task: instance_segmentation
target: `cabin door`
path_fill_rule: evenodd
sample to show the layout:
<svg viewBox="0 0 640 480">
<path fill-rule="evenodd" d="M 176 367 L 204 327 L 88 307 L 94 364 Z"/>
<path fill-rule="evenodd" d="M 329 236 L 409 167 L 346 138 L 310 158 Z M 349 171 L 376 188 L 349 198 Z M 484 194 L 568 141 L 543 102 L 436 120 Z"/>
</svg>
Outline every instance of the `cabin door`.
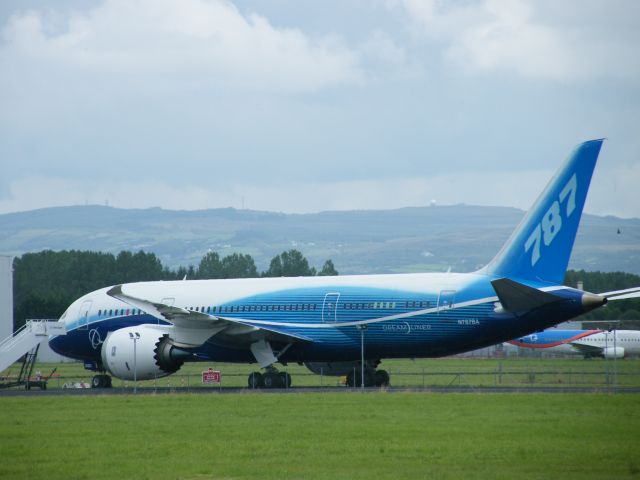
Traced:
<svg viewBox="0 0 640 480">
<path fill-rule="evenodd" d="M 92 303 L 91 299 L 87 301 L 83 302 L 80 308 L 79 319 L 79 323 L 78 330 L 87 330 L 88 326 L 88 317 Z"/>
<path fill-rule="evenodd" d="M 446 309 L 453 307 L 455 298 L 456 290 L 442 290 L 439 295 L 438 300 L 438 313 Z"/>
<path fill-rule="evenodd" d="M 322 316 L 323 322 L 330 323 L 335 323 L 337 320 L 337 308 L 338 302 L 340 295 L 339 293 L 327 293 L 324 298 L 323 306 L 322 311 Z"/>
</svg>

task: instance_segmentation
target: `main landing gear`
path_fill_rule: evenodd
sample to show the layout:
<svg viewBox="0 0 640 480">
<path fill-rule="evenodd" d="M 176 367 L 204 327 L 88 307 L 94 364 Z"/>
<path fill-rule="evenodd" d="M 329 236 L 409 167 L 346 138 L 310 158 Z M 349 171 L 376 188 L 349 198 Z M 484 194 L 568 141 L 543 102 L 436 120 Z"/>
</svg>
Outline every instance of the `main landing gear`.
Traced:
<svg viewBox="0 0 640 480">
<path fill-rule="evenodd" d="M 248 387 L 254 389 L 261 388 L 265 388 L 269 389 L 274 388 L 291 388 L 291 375 L 286 372 L 278 372 L 274 367 L 264 373 L 258 372 L 252 372 L 248 378 Z"/>
<path fill-rule="evenodd" d="M 290 343 L 280 350 L 276 357 L 269 342 L 264 339 L 262 339 L 251 344 L 250 348 L 259 365 L 266 370 L 265 373 L 253 372 L 248 376 L 248 387 L 253 389 L 262 388 L 272 389 L 273 388 L 291 388 L 291 376 L 286 372 L 278 372 L 273 365 L 278 359 L 291 345 Z"/>
<path fill-rule="evenodd" d="M 390 385 L 390 376 L 386 370 L 378 370 L 371 368 L 365 368 L 364 373 L 364 387 L 385 387 Z M 347 374 L 346 383 L 348 387 L 358 387 L 362 385 L 362 371 L 359 367 Z"/>
<path fill-rule="evenodd" d="M 95 375 L 92 379 L 91 384 L 91 388 L 112 388 L 112 380 L 111 376 L 104 374 Z"/>
</svg>

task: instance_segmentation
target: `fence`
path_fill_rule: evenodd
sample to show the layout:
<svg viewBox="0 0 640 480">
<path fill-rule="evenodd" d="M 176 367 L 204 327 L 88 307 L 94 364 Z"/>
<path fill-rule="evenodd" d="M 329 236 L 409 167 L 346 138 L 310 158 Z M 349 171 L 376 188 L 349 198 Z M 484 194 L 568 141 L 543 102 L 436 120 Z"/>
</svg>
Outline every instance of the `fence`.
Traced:
<svg viewBox="0 0 640 480">
<path fill-rule="evenodd" d="M 397 388 L 462 387 L 522 387 L 584 387 L 601 388 L 624 387 L 640 387 L 640 371 L 625 369 L 616 372 L 613 368 L 583 369 L 566 369 L 560 370 L 540 368 L 525 368 L 511 369 L 500 366 L 494 369 L 474 369 L 468 368 L 437 370 L 424 368 L 411 370 L 407 369 L 388 370 L 391 378 L 391 386 Z M 248 372 L 228 371 L 222 369 L 220 382 L 216 384 L 203 384 L 201 372 L 179 372 L 167 377 L 137 382 L 137 388 L 193 390 L 191 389 L 222 389 L 247 387 Z M 292 388 L 304 387 L 319 388 L 347 388 L 344 377 L 339 377 L 313 374 L 301 368 L 283 369 L 292 375 Z M 87 388 L 91 384 L 92 372 L 79 372 L 72 374 L 53 375 L 49 381 L 48 388 Z M 113 388 L 133 389 L 134 382 L 113 378 Z"/>
</svg>

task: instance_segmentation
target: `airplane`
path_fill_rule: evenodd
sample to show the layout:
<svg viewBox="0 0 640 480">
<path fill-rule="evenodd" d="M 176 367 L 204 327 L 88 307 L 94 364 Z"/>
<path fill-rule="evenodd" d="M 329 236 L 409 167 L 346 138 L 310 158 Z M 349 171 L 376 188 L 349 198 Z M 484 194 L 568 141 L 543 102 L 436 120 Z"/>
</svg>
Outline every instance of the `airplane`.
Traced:
<svg viewBox="0 0 640 480">
<path fill-rule="evenodd" d="M 390 384 L 389 373 L 378 368 L 383 359 L 440 357 L 486 347 L 550 327 L 606 304 L 610 300 L 640 295 L 640 288 L 602 294 L 593 294 L 562 285 L 591 178 L 604 139 L 595 139 L 578 145 L 552 179 L 496 256 L 484 267 L 472 273 L 427 273 L 280 278 L 162 281 L 119 284 L 94 291 L 74 301 L 61 317 L 68 334 L 50 337 L 49 346 L 61 355 L 86 361 L 84 367 L 97 373 L 92 380 L 93 387 L 110 387 L 112 376 L 128 380 L 154 379 L 177 372 L 186 361 L 257 363 L 260 369 L 248 375 L 247 386 L 254 388 L 279 388 L 291 386 L 291 375 L 278 369 L 276 364 L 300 363 L 316 374 L 347 376 L 347 385 L 381 386 Z"/>
<path fill-rule="evenodd" d="M 579 354 L 587 358 L 595 357 L 612 358 L 622 358 L 632 355 L 640 355 L 640 331 L 632 330 L 619 330 L 611 331 L 594 329 L 590 330 L 571 330 L 551 329 L 525 336 L 508 342 L 519 347 L 534 349 L 543 349 L 550 352 L 560 354 Z"/>
</svg>

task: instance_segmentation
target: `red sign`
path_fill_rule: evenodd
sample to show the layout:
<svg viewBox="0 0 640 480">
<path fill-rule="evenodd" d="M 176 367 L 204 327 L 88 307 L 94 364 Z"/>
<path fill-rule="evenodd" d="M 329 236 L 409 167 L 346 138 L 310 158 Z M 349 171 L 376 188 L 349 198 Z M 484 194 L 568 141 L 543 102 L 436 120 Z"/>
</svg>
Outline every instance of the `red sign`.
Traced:
<svg viewBox="0 0 640 480">
<path fill-rule="evenodd" d="M 202 372 L 202 383 L 206 384 L 215 383 L 220 383 L 221 379 L 221 375 L 220 371 L 215 371 L 211 368 L 208 368 L 208 370 Z"/>
</svg>

